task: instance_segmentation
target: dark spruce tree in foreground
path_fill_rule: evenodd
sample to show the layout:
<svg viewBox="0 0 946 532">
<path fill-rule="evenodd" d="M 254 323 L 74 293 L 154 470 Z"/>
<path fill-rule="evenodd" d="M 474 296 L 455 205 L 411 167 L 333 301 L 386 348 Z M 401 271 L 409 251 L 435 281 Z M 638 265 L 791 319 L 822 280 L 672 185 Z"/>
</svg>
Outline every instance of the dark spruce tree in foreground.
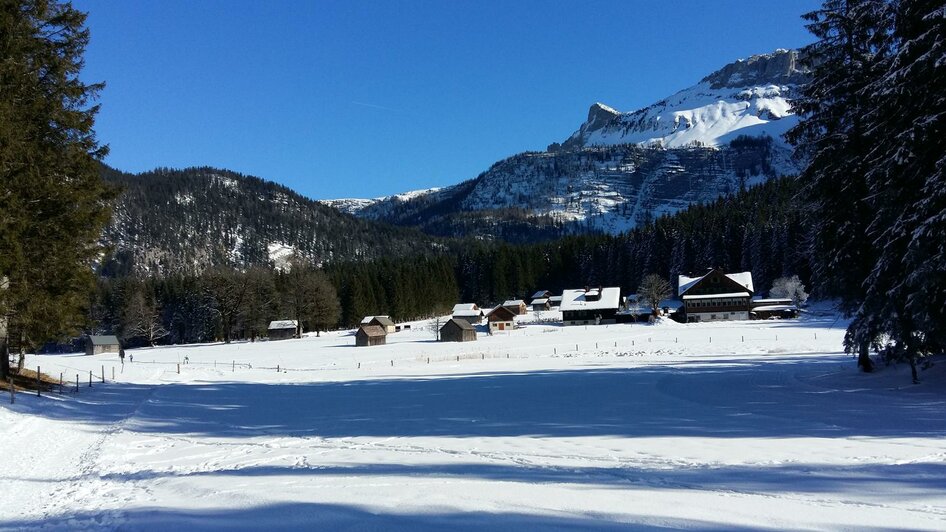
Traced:
<svg viewBox="0 0 946 532">
<path fill-rule="evenodd" d="M 812 267 L 814 288 L 818 294 L 839 297 L 843 311 L 851 315 L 863 300 L 862 284 L 869 272 L 877 249 L 863 236 L 872 217 L 866 180 L 866 156 L 871 148 L 865 118 L 873 104 L 864 91 L 875 77 L 890 49 L 891 8 L 887 0 L 827 0 L 821 9 L 806 14 L 807 27 L 819 40 L 803 49 L 803 55 L 811 65 L 811 79 L 793 105 L 796 113 L 804 119 L 789 132 L 789 137 L 798 147 L 799 154 L 809 162 L 799 176 L 807 202 L 808 222 L 812 229 L 809 255 Z M 867 344 L 858 345 L 859 364 L 866 372 L 872 369 Z"/>
<path fill-rule="evenodd" d="M 848 331 L 846 343 L 849 349 L 869 343 L 874 344 L 888 360 L 905 361 L 910 364 L 914 382 L 918 382 L 917 361 L 931 354 L 942 353 L 946 347 L 946 6 L 940 1 L 906 0 L 898 4 L 894 37 L 895 53 L 884 61 L 883 67 L 864 91 L 875 107 L 866 117 L 872 148 L 868 155 L 866 179 L 873 216 L 864 239 L 875 247 L 877 256 L 864 283 L 865 297 Z"/>
<path fill-rule="evenodd" d="M 82 326 L 88 291 L 92 282 L 92 262 L 100 252 L 97 242 L 109 214 L 110 192 L 98 175 L 98 162 L 107 150 L 98 143 L 92 128 L 98 107 L 90 104 L 102 85 L 84 83 L 79 77 L 89 33 L 84 27 L 85 15 L 67 4 L 38 0 L 0 2 L 0 282 L 0 321 L 8 330 L 9 345 L 20 352 Z M 0 340 L 0 375 L 9 374 L 8 343 Z"/>
<path fill-rule="evenodd" d="M 808 201 L 813 237 L 810 255 L 817 293 L 840 297 L 843 310 L 854 316 L 845 339 L 846 350 L 857 353 L 860 366 L 870 372 L 869 347 L 877 348 L 887 361 L 908 361 L 914 382 L 918 382 L 917 360 L 946 350 L 946 204 L 946 43 L 946 9 L 940 1 L 833 0 L 806 17 L 819 41 L 806 50 L 815 64 L 811 83 L 796 104 L 804 120 L 790 134 L 811 161 L 800 177 Z"/>
</svg>

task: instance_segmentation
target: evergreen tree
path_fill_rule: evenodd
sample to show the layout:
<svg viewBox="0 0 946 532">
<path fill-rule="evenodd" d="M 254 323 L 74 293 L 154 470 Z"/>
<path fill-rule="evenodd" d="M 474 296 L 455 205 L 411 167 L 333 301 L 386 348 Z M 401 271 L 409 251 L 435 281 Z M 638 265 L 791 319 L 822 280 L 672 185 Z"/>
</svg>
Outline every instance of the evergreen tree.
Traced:
<svg viewBox="0 0 946 532">
<path fill-rule="evenodd" d="M 806 14 L 807 27 L 819 40 L 803 49 L 803 56 L 812 67 L 811 81 L 802 89 L 802 95 L 793 102 L 793 108 L 803 120 L 787 134 L 808 164 L 799 176 L 808 205 L 807 209 L 812 238 L 808 255 L 812 263 L 814 289 L 819 295 L 839 297 L 844 312 L 852 314 L 864 299 L 863 283 L 874 261 L 876 249 L 868 239 L 863 238 L 872 215 L 867 180 L 867 156 L 871 148 L 865 120 L 873 105 L 864 90 L 878 74 L 891 50 L 892 8 L 887 0 L 826 0 L 821 9 Z M 866 372 L 872 369 L 866 343 L 858 347 L 860 365 Z"/>
<path fill-rule="evenodd" d="M 940 2 L 925 0 L 905 0 L 899 4 L 896 23 L 896 52 L 885 64 L 885 68 L 865 91 L 876 105 L 868 119 L 875 148 L 870 152 L 868 179 L 874 213 L 867 238 L 880 252 L 866 283 L 866 297 L 848 331 L 846 343 L 849 350 L 869 343 L 875 344 L 889 360 L 901 360 L 910 363 L 914 382 L 918 381 L 916 362 L 925 355 L 946 350 L 946 252 L 943 247 L 946 237 L 946 7 Z"/>
<path fill-rule="evenodd" d="M 103 85 L 84 83 L 79 77 L 89 33 L 84 26 L 85 15 L 66 3 L 47 0 L 21 0 L 0 3 L 0 278 L 8 283 L 0 291 L 0 315 L 5 316 L 11 334 L 22 350 L 76 329 L 84 321 L 83 310 L 92 281 L 92 262 L 100 252 L 97 243 L 102 228 L 107 221 L 112 194 L 98 175 L 97 162 L 107 151 L 97 141 L 92 128 L 98 107 L 90 104 Z M 5 341 L 0 343 L 0 377 L 9 373 L 9 363 Z"/>
</svg>

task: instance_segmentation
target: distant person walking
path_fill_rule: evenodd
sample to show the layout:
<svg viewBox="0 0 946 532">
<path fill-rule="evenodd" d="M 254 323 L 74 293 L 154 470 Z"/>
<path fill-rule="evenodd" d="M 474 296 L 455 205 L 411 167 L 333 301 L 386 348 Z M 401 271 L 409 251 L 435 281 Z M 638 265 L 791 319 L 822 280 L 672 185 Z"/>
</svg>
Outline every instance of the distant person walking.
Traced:
<svg viewBox="0 0 946 532">
<path fill-rule="evenodd" d="M 132 363 L 133 361 L 133 354 L 129 354 L 129 362 Z"/>
<path fill-rule="evenodd" d="M 124 364 L 125 354 L 125 352 L 123 348 L 120 348 L 119 353 L 120 360 L 122 365 Z"/>
</svg>

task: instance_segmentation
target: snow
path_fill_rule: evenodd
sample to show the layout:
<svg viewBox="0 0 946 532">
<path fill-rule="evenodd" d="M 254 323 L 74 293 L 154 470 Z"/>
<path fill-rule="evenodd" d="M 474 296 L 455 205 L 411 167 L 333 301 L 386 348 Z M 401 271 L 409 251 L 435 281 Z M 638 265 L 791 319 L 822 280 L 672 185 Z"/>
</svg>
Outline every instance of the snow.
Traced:
<svg viewBox="0 0 946 532">
<path fill-rule="evenodd" d="M 290 244 L 276 242 L 268 244 L 268 252 L 269 260 L 273 263 L 276 270 L 283 271 L 289 271 L 291 266 L 290 261 L 296 251 L 295 247 Z"/>
<path fill-rule="evenodd" d="M 298 326 L 298 322 L 295 320 L 277 320 L 275 321 L 271 321 L 268 326 L 268 330 L 291 329 L 296 329 Z"/>
<path fill-rule="evenodd" d="M 906 366 L 883 367 L 875 374 L 859 374 L 851 357 L 840 352 L 846 323 L 833 314 L 811 313 L 799 321 L 629 324 L 567 328 L 541 321 L 557 312 L 521 319 L 519 329 L 465 343 L 438 343 L 422 321 L 410 330 L 388 335 L 387 346 L 355 347 L 351 330 L 276 342 L 220 344 L 128 350 L 124 367 L 116 355 L 45 355 L 28 357 L 27 366 L 81 381 L 78 393 L 18 394 L 14 405 L 0 405 L 0 444 L 7 452 L 0 495 L 0 529 L 94 530 L 256 530 L 263 529 L 404 530 L 555 529 L 559 530 L 667 528 L 731 529 L 946 529 L 946 417 L 942 416 L 946 363 L 922 373 L 924 385 L 912 386 Z"/>
</svg>

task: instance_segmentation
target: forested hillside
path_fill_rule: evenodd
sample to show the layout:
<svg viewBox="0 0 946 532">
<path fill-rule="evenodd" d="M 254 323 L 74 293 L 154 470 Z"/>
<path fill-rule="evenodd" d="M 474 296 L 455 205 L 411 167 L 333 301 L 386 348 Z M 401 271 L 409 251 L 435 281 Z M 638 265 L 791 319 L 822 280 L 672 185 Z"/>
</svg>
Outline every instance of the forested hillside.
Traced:
<svg viewBox="0 0 946 532">
<path fill-rule="evenodd" d="M 102 166 L 103 177 L 120 189 L 113 217 L 102 238 L 109 251 L 100 270 L 106 275 L 122 275 L 132 273 L 197 273 L 206 268 L 221 266 L 240 268 L 252 266 L 278 266 L 294 253 L 316 264 L 431 253 L 441 247 L 435 240 L 417 231 L 356 218 L 306 198 L 283 186 L 254 177 L 215 168 L 161 169 L 139 174 L 128 174 Z"/>
</svg>

